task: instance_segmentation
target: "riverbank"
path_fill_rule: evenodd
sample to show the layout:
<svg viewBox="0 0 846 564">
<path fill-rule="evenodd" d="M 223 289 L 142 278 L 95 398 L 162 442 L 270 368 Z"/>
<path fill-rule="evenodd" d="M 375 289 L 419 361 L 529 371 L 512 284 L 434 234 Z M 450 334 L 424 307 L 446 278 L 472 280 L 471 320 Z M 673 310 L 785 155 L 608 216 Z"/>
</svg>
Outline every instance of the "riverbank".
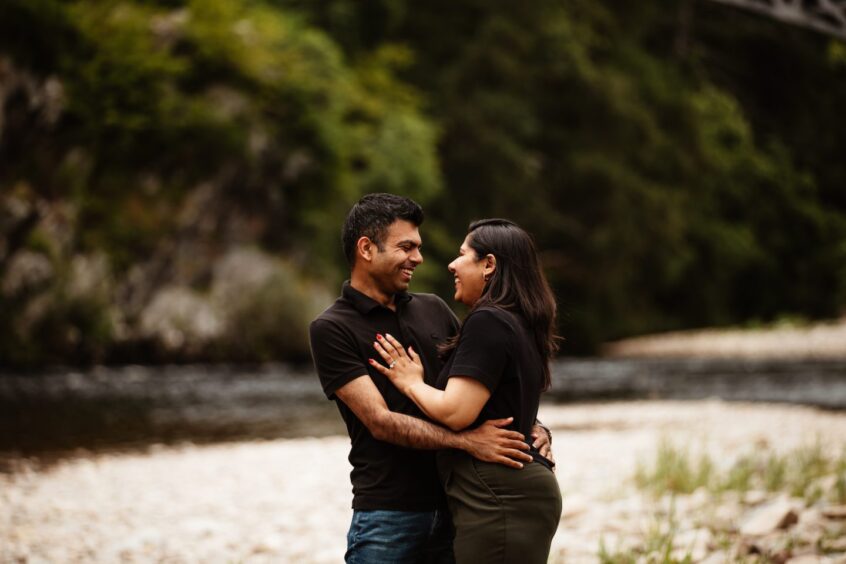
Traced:
<svg viewBox="0 0 846 564">
<path fill-rule="evenodd" d="M 334 436 L 200 446 L 156 447 L 145 453 L 84 455 L 43 468 L 25 460 L 15 461 L 13 471 L 0 476 L 0 561 L 27 562 L 339 562 L 343 556 L 346 530 L 351 517 L 347 437 Z M 564 513 L 553 546 L 552 562 L 597 562 L 601 541 L 608 550 L 636 551 L 649 538 L 651 525 L 667 521 L 667 499 L 654 499 L 634 483 L 638 465 L 654 461 L 663 444 L 681 445 L 695 453 L 707 453 L 718 467 L 727 467 L 752 450 L 786 453 L 816 441 L 834 454 L 846 447 L 846 414 L 785 405 L 650 401 L 566 406 L 542 405 L 540 418 L 553 429 L 559 481 L 565 498 Z M 680 550 L 696 549 L 696 561 L 722 553 L 727 542 L 701 522 L 705 504 L 739 527 L 755 507 L 732 502 L 730 511 L 701 489 L 693 495 L 676 497 L 674 520 Z M 760 493 L 756 506 L 766 502 L 769 494 Z"/>
<path fill-rule="evenodd" d="M 674 332 L 636 337 L 607 344 L 603 349 L 604 355 L 610 357 L 639 357 L 662 358 L 688 357 L 746 359 L 790 359 L 821 360 L 846 358 L 846 316 L 838 320 L 802 326 L 780 326 L 758 329 L 708 329 Z"/>
</svg>

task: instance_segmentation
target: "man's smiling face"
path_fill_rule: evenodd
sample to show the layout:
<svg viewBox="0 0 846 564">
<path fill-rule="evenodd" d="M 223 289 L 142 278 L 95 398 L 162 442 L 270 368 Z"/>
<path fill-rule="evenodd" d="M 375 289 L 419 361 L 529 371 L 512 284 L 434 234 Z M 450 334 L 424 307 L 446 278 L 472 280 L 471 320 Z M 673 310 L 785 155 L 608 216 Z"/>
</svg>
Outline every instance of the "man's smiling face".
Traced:
<svg viewBox="0 0 846 564">
<path fill-rule="evenodd" d="M 415 268 L 424 261 L 421 252 L 422 242 L 418 228 L 411 222 L 404 220 L 397 220 L 388 227 L 380 249 L 374 245 L 374 252 L 373 259 L 370 265 L 370 275 L 377 284 L 380 290 L 386 294 L 393 294 L 407 290 Z"/>
</svg>

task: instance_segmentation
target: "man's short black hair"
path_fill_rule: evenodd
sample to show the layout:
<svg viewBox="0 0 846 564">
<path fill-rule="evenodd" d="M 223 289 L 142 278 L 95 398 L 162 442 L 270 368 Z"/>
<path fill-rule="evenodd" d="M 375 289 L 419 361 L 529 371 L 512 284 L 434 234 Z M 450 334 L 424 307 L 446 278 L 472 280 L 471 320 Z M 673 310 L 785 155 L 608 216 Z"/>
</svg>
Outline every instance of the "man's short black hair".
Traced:
<svg viewBox="0 0 846 564">
<path fill-rule="evenodd" d="M 419 227 L 423 223 L 424 217 L 422 208 L 414 201 L 405 197 L 384 193 L 365 194 L 352 208 L 345 219 L 342 231 L 342 239 L 344 252 L 350 268 L 354 267 L 356 251 L 356 243 L 361 237 L 366 236 L 375 244 L 380 251 L 384 250 L 384 240 L 388 227 L 397 220 L 406 220 Z"/>
</svg>

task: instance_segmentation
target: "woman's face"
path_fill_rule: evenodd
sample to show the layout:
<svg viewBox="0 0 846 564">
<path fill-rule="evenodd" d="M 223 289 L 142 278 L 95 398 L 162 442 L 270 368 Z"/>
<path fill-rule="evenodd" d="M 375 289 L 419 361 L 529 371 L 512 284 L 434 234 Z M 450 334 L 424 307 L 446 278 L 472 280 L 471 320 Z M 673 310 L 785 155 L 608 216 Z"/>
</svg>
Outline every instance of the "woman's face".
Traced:
<svg viewBox="0 0 846 564">
<path fill-rule="evenodd" d="M 455 285 L 455 292 L 454 299 L 470 307 L 474 305 L 481 295 L 485 287 L 486 261 L 480 260 L 468 242 L 471 236 L 468 235 L 460 247 L 459 256 L 448 265 L 448 269 L 454 275 Z"/>
</svg>

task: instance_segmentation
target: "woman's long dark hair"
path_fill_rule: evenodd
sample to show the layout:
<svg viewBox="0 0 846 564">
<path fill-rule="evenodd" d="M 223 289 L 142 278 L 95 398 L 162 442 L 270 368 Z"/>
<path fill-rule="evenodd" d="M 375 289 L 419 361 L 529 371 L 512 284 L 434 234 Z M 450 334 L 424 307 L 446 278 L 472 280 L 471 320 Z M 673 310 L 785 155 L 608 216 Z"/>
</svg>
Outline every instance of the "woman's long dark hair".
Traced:
<svg viewBox="0 0 846 564">
<path fill-rule="evenodd" d="M 546 391 L 551 386 L 550 359 L 558 349 L 555 323 L 557 308 L 555 298 L 544 275 L 533 240 L 528 233 L 513 222 L 505 219 L 493 218 L 472 222 L 468 229 L 468 243 L 475 253 L 477 260 L 483 260 L 489 253 L 496 258 L 496 269 L 486 284 L 479 299 L 474 305 L 470 313 L 481 307 L 495 307 L 515 313 L 525 319 L 543 361 L 544 378 L 542 391 Z M 457 346 L 457 338 L 447 343 L 444 352 L 448 352 Z"/>
</svg>

